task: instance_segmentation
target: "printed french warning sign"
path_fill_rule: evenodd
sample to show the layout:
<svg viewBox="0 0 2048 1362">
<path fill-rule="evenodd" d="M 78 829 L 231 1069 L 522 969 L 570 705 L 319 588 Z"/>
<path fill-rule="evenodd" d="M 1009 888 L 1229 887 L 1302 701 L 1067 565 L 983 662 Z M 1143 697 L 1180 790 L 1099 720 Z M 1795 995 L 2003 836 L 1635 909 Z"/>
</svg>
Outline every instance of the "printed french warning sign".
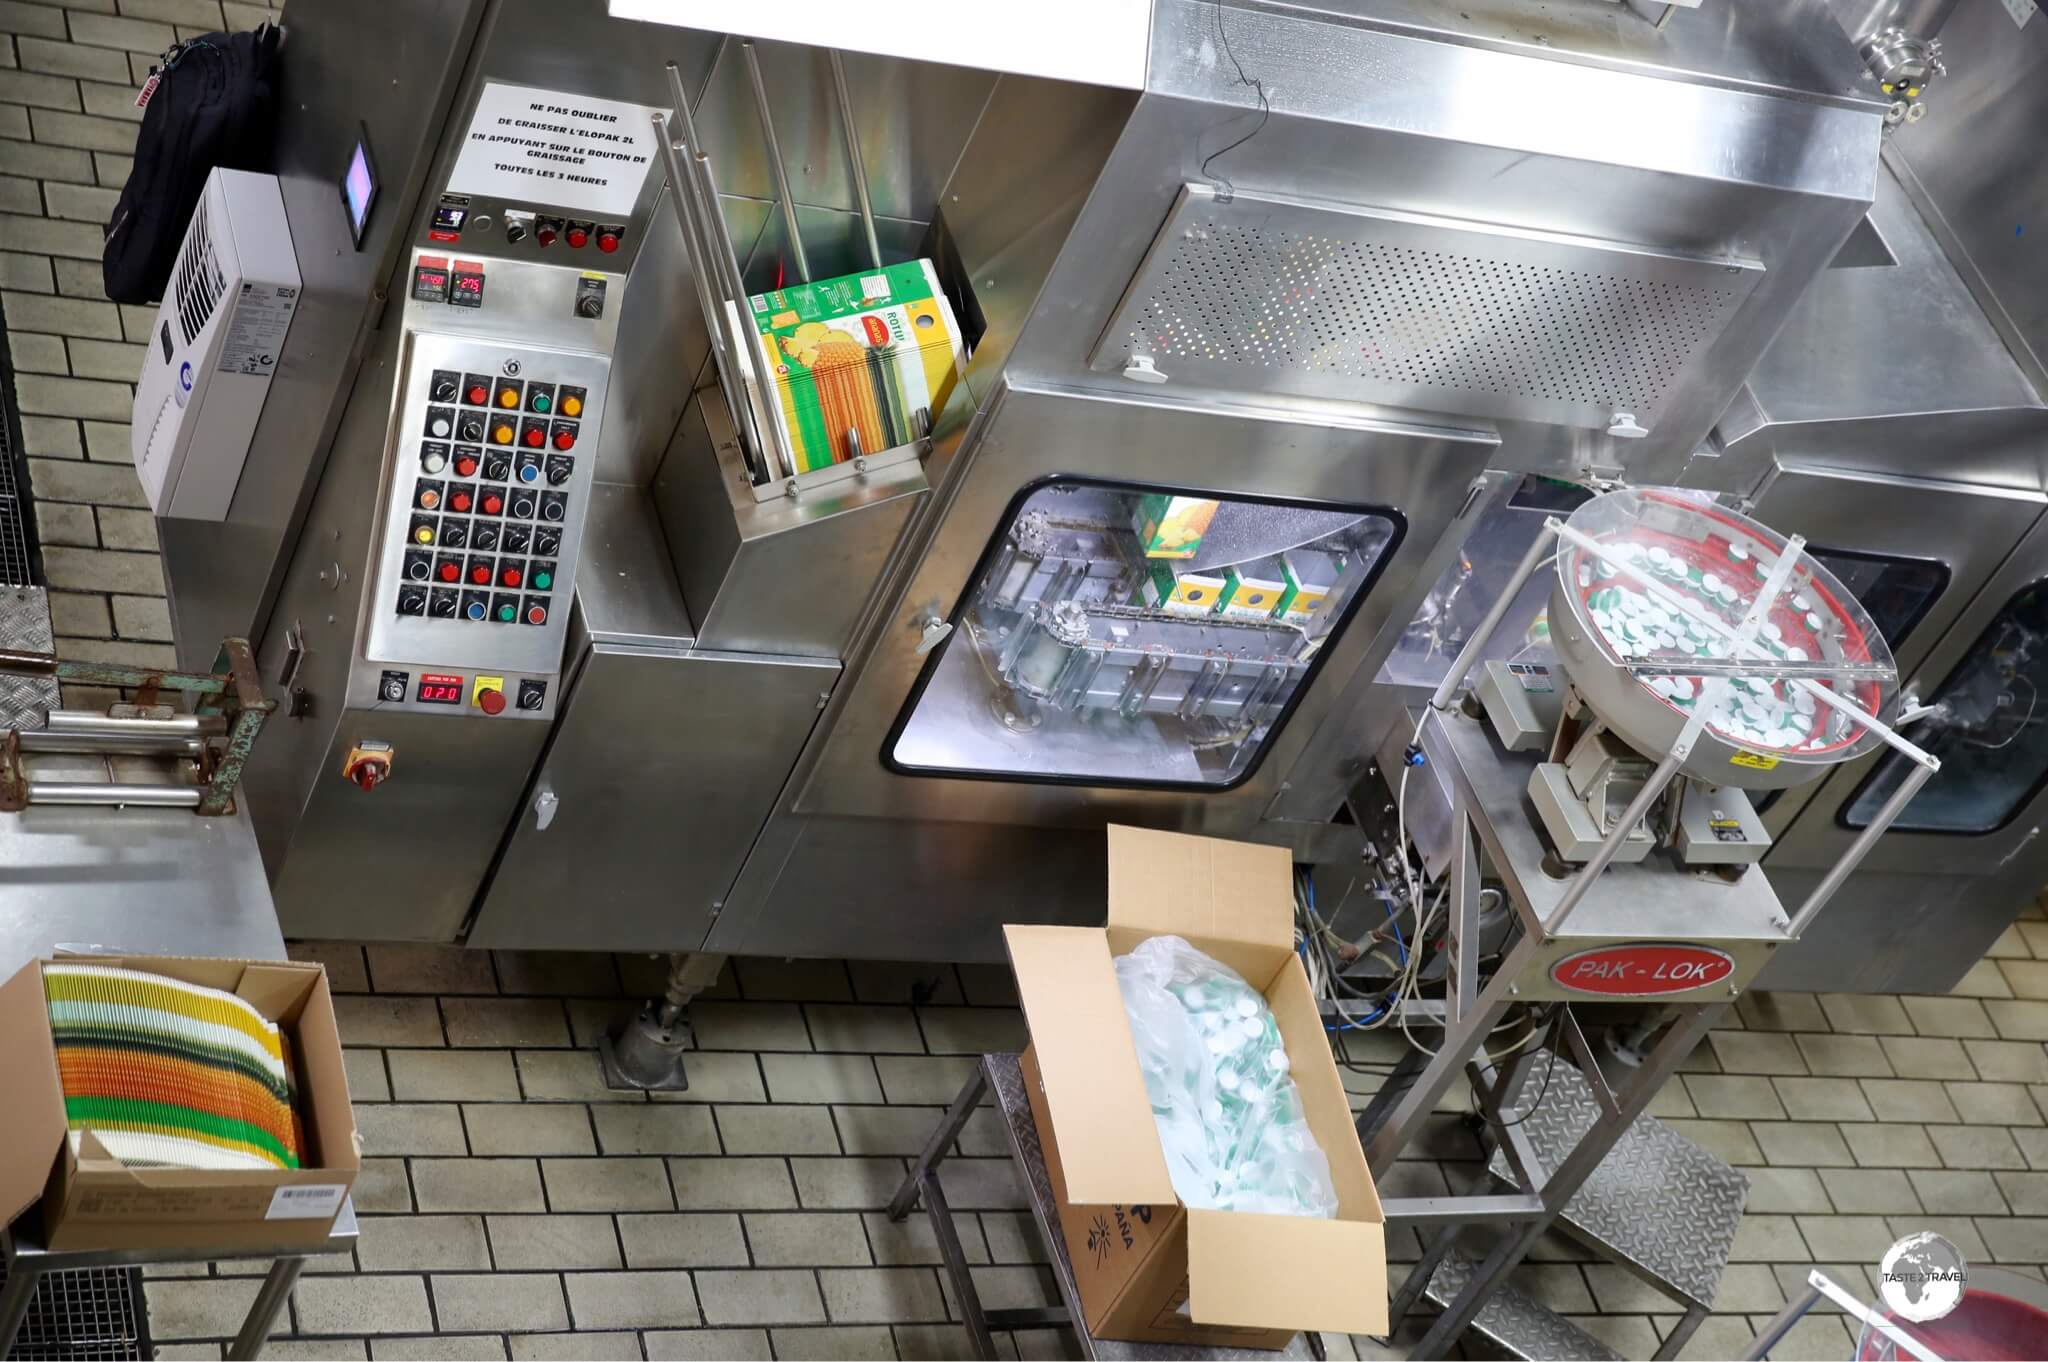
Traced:
<svg viewBox="0 0 2048 1362">
<path fill-rule="evenodd" d="M 586 96 L 497 83 L 486 83 L 446 190 L 451 192 L 480 194 L 583 212 L 593 217 L 622 220 L 630 213 L 659 150 L 650 107 Z"/>
</svg>

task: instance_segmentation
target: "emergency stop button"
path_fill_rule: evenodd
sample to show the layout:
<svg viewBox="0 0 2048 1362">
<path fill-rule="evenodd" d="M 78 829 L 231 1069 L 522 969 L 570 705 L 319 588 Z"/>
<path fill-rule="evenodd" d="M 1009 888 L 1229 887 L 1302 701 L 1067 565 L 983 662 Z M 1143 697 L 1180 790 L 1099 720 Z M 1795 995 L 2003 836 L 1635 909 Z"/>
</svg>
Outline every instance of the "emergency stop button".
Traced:
<svg viewBox="0 0 2048 1362">
<path fill-rule="evenodd" d="M 472 683 L 471 704 L 488 715 L 494 716 L 503 712 L 507 705 L 504 689 L 504 678 L 495 676 L 479 676 L 474 678 Z"/>
</svg>

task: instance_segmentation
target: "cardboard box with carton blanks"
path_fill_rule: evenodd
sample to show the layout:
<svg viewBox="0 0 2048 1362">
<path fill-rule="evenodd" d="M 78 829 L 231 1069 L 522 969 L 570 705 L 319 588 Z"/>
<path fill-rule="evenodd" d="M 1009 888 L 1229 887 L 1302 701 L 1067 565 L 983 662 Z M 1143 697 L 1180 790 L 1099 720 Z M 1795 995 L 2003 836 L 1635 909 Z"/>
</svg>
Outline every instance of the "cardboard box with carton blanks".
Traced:
<svg viewBox="0 0 2048 1362">
<path fill-rule="evenodd" d="M 1382 1335 L 1389 1314 L 1383 1215 L 1306 974 L 1293 950 L 1292 861 L 1287 850 L 1120 826 L 1109 828 L 1108 925 L 1100 929 L 1018 925 L 1006 928 L 1007 944 L 1031 1038 L 1023 1070 L 1089 1332 L 1108 1339 L 1276 1349 L 1301 1329 Z M 1234 970 L 1264 995 L 1280 1032 L 1311 1132 L 1328 1160 L 1340 1208 L 1333 1219 L 1194 1209 L 1179 1203 L 1170 1179 L 1112 962 L 1142 940 L 1175 934 Z"/>
<path fill-rule="evenodd" d="M 51 1249 L 261 1248 L 325 1241 L 360 1167 L 359 1149 L 337 1027 L 324 966 L 303 962 L 94 955 L 67 958 L 145 971 L 239 995 L 285 1031 L 297 1069 L 297 1107 L 306 1145 L 300 1169 L 228 1171 L 130 1167 L 111 1156 L 87 1130 L 72 1151 L 40 961 L 30 961 L 0 988 L 0 1128 L 0 1224 L 43 1202 L 43 1242 Z"/>
</svg>

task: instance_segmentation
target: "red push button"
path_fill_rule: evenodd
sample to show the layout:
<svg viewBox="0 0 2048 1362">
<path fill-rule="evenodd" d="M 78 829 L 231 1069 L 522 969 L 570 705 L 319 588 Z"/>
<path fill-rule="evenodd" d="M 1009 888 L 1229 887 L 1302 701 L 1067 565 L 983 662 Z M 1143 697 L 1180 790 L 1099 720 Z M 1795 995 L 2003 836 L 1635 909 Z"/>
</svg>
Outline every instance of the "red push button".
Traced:
<svg viewBox="0 0 2048 1362">
<path fill-rule="evenodd" d="M 614 253 L 620 245 L 620 237 L 616 232 L 604 231 L 599 234 L 597 243 L 600 250 L 606 253 Z"/>
<path fill-rule="evenodd" d="M 454 562 L 447 562 L 439 565 L 438 572 L 439 580 L 452 583 L 458 581 L 460 576 L 460 566 Z"/>
<path fill-rule="evenodd" d="M 495 493 L 489 493 L 483 499 L 483 509 L 486 514 L 497 515 L 501 513 L 503 508 L 503 498 Z"/>
<path fill-rule="evenodd" d="M 501 584 L 507 587 L 518 587 L 523 579 L 523 573 L 516 567 L 508 567 L 501 570 L 500 577 Z"/>
<path fill-rule="evenodd" d="M 457 490 L 450 499 L 451 508 L 458 513 L 465 513 L 469 511 L 473 502 L 473 498 L 468 490 Z"/>
<path fill-rule="evenodd" d="M 466 400 L 469 405 L 478 406 L 486 405 L 489 395 L 487 388 L 481 384 L 471 385 L 467 391 Z"/>
<path fill-rule="evenodd" d="M 537 603 L 528 607 L 526 615 L 527 620 L 530 624 L 537 625 L 543 624 L 547 618 L 547 611 L 545 607 Z"/>
<path fill-rule="evenodd" d="M 476 585 L 484 585 L 489 583 L 491 574 L 490 569 L 486 564 L 478 563 L 470 569 L 470 578 Z"/>
<path fill-rule="evenodd" d="M 506 707 L 506 700 L 502 691 L 495 689 L 481 689 L 476 694 L 475 703 L 485 714 L 493 716 L 500 714 Z"/>
<path fill-rule="evenodd" d="M 556 449 L 565 451 L 573 448 L 576 442 L 576 434 L 574 430 L 566 427 L 556 430 L 553 439 L 553 444 Z"/>
<path fill-rule="evenodd" d="M 589 236 L 587 231 L 580 227 L 570 227 L 566 234 L 566 241 L 571 248 L 581 248 L 588 242 Z"/>
<path fill-rule="evenodd" d="M 473 455 L 463 455 L 456 460 L 455 467 L 458 475 L 464 478 L 474 476 L 478 467 L 478 460 Z"/>
<path fill-rule="evenodd" d="M 527 446 L 536 448 L 540 447 L 545 443 L 546 437 L 545 433 L 539 426 L 531 426 L 524 432 L 523 441 Z"/>
</svg>

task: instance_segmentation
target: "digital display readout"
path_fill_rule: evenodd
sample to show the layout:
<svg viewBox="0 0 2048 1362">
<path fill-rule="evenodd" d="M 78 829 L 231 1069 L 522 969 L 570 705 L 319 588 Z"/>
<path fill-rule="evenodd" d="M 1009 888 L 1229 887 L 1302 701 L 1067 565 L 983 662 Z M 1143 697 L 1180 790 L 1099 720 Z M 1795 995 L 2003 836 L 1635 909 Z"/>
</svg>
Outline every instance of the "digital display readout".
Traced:
<svg viewBox="0 0 2048 1362">
<path fill-rule="evenodd" d="M 480 272 L 472 272 L 458 269 L 452 276 L 452 291 L 448 300 L 453 306 L 480 307 L 483 299 L 485 276 Z"/>
<path fill-rule="evenodd" d="M 422 301 L 444 301 L 448 298 L 449 276 L 445 267 L 421 265 L 414 269 L 412 294 L 415 299 Z"/>
<path fill-rule="evenodd" d="M 457 675 L 422 673 L 417 684 L 417 700 L 422 703 L 458 705 L 462 702 L 463 676 Z"/>
</svg>

